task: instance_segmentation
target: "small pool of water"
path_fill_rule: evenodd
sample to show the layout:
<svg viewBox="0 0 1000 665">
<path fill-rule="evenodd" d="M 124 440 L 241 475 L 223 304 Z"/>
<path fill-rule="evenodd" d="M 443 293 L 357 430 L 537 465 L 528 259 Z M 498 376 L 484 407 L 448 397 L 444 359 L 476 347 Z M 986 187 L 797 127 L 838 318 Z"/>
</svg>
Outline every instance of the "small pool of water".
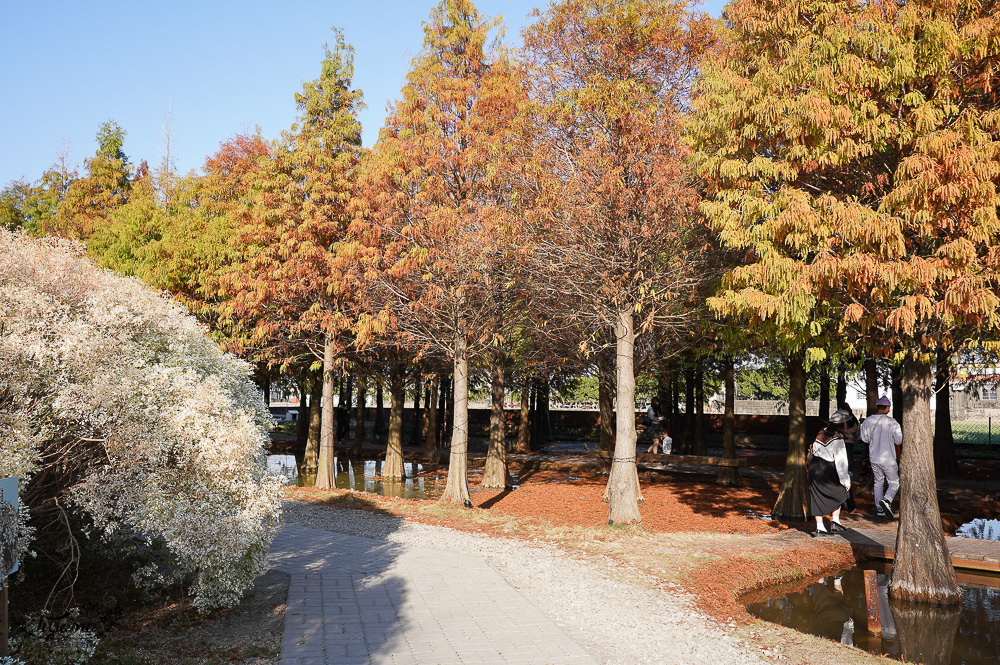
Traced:
<svg viewBox="0 0 1000 665">
<path fill-rule="evenodd" d="M 954 536 L 959 537 L 995 541 L 1000 541 L 1000 520 L 976 519 L 957 528 Z"/>
<path fill-rule="evenodd" d="M 782 585 L 754 593 L 744 598 L 748 612 L 759 618 L 906 662 L 919 662 L 928 665 L 995 665 L 1000 662 L 1000 578 L 979 577 L 980 583 L 963 587 L 962 603 L 959 607 L 943 608 L 905 604 L 890 604 L 887 596 L 890 566 L 882 564 L 867 564 L 803 583 Z M 872 635 L 868 629 L 864 585 L 864 570 L 875 570 L 877 574 L 882 636 Z"/>
<path fill-rule="evenodd" d="M 339 489 L 351 489 L 391 497 L 411 499 L 431 499 L 439 497 L 443 491 L 446 483 L 446 476 L 435 472 L 425 472 L 422 464 L 404 463 L 406 478 L 398 481 L 383 480 L 380 475 L 382 462 L 378 460 L 369 460 L 359 464 L 356 469 L 352 460 L 334 460 L 337 471 L 335 478 L 335 487 Z M 299 486 L 313 486 L 317 474 L 299 472 L 296 483 Z"/>
<path fill-rule="evenodd" d="M 335 487 L 339 489 L 351 489 L 383 496 L 418 500 L 440 498 L 447 484 L 447 468 L 439 467 L 424 468 L 422 464 L 404 463 L 405 479 L 396 481 L 383 480 L 380 475 L 382 462 L 378 460 L 369 460 L 359 463 L 356 468 L 351 460 L 342 461 L 335 459 L 336 470 Z M 296 475 L 293 484 L 303 487 L 314 486 L 316 473 L 303 473 L 297 466 L 295 470 Z M 475 495 L 481 491 L 470 477 L 470 493 Z M 513 489 L 519 488 L 519 478 L 512 472 Z M 482 470 L 470 469 L 471 477 Z"/>
</svg>

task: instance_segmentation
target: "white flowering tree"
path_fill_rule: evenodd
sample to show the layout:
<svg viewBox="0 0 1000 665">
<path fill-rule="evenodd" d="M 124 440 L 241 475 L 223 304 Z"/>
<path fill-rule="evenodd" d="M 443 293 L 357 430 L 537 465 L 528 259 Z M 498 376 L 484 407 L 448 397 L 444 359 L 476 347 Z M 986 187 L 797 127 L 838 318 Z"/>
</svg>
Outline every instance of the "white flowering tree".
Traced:
<svg viewBox="0 0 1000 665">
<path fill-rule="evenodd" d="M 269 545 L 280 523 L 280 483 L 267 473 L 265 453 L 269 415 L 249 379 L 250 365 L 220 351 L 184 308 L 133 279 L 119 277 L 82 258 L 82 248 L 64 241 L 30 239 L 26 235 L 0 231 L 0 476 L 21 475 L 21 500 L 31 515 L 29 523 L 22 514 L 22 549 L 29 547 L 30 523 L 70 522 L 80 515 L 107 534 L 122 533 L 166 547 L 180 572 L 193 575 L 195 604 L 201 610 L 234 604 L 256 576 L 265 570 Z"/>
</svg>

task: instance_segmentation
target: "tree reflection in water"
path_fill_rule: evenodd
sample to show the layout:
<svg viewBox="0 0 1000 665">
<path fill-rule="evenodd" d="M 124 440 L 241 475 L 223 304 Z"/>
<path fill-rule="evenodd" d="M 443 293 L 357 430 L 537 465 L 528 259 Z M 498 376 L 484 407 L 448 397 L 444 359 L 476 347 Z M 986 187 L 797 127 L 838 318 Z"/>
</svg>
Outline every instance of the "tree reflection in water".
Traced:
<svg viewBox="0 0 1000 665">
<path fill-rule="evenodd" d="M 995 665 L 1000 662 L 1000 577 L 995 587 L 964 588 L 960 607 L 945 608 L 932 606 L 889 603 L 886 591 L 889 582 L 888 565 L 868 564 L 863 567 L 846 570 L 836 576 L 827 576 L 814 581 L 776 587 L 758 592 L 748 599 L 747 609 L 752 615 L 801 631 L 859 647 L 872 653 L 912 662 L 973 665 Z M 877 570 L 882 634 L 878 636 L 868 634 L 863 573 L 865 568 Z"/>
<path fill-rule="evenodd" d="M 946 665 L 950 664 L 954 644 L 961 617 L 961 608 L 957 606 L 937 606 L 925 604 L 892 603 L 891 608 L 904 661 L 927 665 Z"/>
</svg>

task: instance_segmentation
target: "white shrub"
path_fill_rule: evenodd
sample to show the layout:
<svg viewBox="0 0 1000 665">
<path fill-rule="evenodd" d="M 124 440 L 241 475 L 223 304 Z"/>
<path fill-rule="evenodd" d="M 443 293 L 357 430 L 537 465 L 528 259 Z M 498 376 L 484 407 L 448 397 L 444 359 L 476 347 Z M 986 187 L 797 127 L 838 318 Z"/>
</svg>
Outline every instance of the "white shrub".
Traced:
<svg viewBox="0 0 1000 665">
<path fill-rule="evenodd" d="M 196 574 L 195 603 L 203 609 L 234 604 L 254 577 L 265 570 L 269 545 L 280 523 L 280 480 L 267 473 L 265 453 L 270 416 L 249 378 L 250 365 L 221 351 L 179 304 L 136 281 L 97 268 L 71 243 L 0 231 L 0 475 L 33 476 L 51 461 L 54 440 L 62 460 L 61 477 L 69 486 L 60 490 L 107 531 L 122 529 L 164 542 L 182 569 Z"/>
</svg>

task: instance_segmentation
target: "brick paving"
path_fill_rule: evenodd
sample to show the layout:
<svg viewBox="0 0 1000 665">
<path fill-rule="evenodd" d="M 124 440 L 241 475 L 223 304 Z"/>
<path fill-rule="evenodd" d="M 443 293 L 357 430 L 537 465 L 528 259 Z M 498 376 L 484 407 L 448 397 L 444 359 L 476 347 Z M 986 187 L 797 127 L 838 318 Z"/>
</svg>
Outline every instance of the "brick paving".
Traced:
<svg viewBox="0 0 1000 665">
<path fill-rule="evenodd" d="M 596 661 L 568 637 L 563 630 L 532 605 L 480 558 L 451 552 L 409 546 L 297 526 L 286 526 L 271 546 L 271 566 L 291 575 L 281 653 L 281 665 L 596 665 Z"/>
</svg>

